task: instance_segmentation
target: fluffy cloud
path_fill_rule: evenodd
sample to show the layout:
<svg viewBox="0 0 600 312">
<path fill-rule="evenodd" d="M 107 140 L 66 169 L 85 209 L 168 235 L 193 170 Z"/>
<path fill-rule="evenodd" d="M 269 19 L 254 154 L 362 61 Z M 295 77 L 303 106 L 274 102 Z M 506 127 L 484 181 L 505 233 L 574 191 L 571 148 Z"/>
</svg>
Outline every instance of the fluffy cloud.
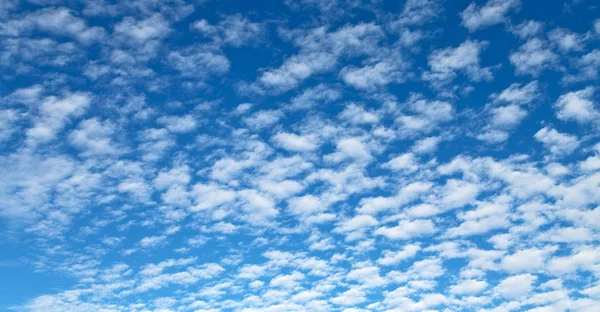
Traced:
<svg viewBox="0 0 600 312">
<path fill-rule="evenodd" d="M 95 118 L 85 120 L 80 123 L 78 128 L 71 133 L 69 137 L 73 145 L 81 150 L 83 155 L 109 155 L 118 153 L 118 149 L 112 141 L 111 138 L 116 131 L 114 124 L 109 121 L 100 121 Z"/>
<path fill-rule="evenodd" d="M 33 127 L 27 130 L 28 141 L 32 144 L 48 142 L 56 137 L 57 132 L 61 130 L 69 120 L 70 117 L 76 117 L 82 115 L 89 106 L 91 102 L 91 96 L 87 93 L 75 93 L 67 94 L 61 98 L 50 96 L 46 98 L 40 103 L 39 110 L 39 115 Z"/>
<path fill-rule="evenodd" d="M 423 79 L 438 82 L 448 82 L 453 80 L 459 71 L 465 74 L 473 81 L 489 80 L 492 79 L 491 68 L 480 67 L 480 53 L 487 47 L 488 43 L 468 40 L 456 47 L 451 47 L 435 51 L 429 56 L 428 61 L 431 71 L 423 73 Z"/>
<path fill-rule="evenodd" d="M 477 294 L 481 292 L 486 288 L 488 284 L 486 281 L 474 280 L 465 280 L 455 285 L 451 286 L 450 291 L 451 293 L 461 295 L 472 295 Z"/>
<path fill-rule="evenodd" d="M 495 288 L 495 292 L 501 296 L 512 299 L 517 299 L 522 297 L 531 291 L 533 287 L 533 283 L 537 280 L 536 276 L 529 274 L 522 274 L 520 275 L 511 276 L 501 281 Z"/>
<path fill-rule="evenodd" d="M 114 33 L 119 36 L 123 36 L 125 40 L 132 40 L 136 42 L 143 43 L 152 40 L 160 40 L 169 34 L 172 30 L 168 22 L 159 14 L 155 14 L 147 18 L 141 20 L 137 20 L 131 17 L 127 17 L 125 18 L 114 26 Z"/>
<path fill-rule="evenodd" d="M 250 42 L 256 42 L 262 34 L 264 28 L 258 23 L 252 22 L 240 14 L 228 16 L 216 25 L 212 25 L 204 19 L 198 21 L 192 24 L 191 28 L 200 32 L 206 36 L 210 37 L 218 43 L 228 44 L 237 47 Z"/>
<path fill-rule="evenodd" d="M 560 96 L 555 104 L 557 111 L 557 118 L 564 120 L 572 120 L 583 124 L 597 121 L 600 113 L 596 108 L 596 105 L 593 100 L 595 89 L 590 87 L 581 90 L 567 93 Z"/>
<path fill-rule="evenodd" d="M 598 278 L 600 263 L 600 175 L 599 108 L 595 82 L 600 75 L 599 24 L 590 1 L 544 2 L 544 14 L 533 14 L 540 6 L 530 1 L 506 0 L 467 1 L 415 0 L 400 1 L 306 0 L 260 5 L 251 1 L 89 1 L 82 3 L 32 0 L 27 3 L 9 0 L 0 3 L 0 218 L 3 247 L 0 274 L 36 285 L 35 293 L 18 285 L 3 289 L 3 308 L 26 312 L 57 311 L 153 312 L 280 311 L 316 312 L 417 311 L 594 311 L 600 304 Z"/>
<path fill-rule="evenodd" d="M 472 3 L 461 13 L 462 25 L 472 32 L 485 27 L 499 23 L 506 22 L 507 17 L 506 16 L 509 11 L 520 8 L 520 0 L 490 0 L 482 6 Z"/>
<path fill-rule="evenodd" d="M 580 143 L 577 137 L 569 134 L 561 133 L 554 129 L 547 127 L 541 129 L 534 135 L 535 139 L 543 143 L 546 148 L 553 154 L 558 155 L 563 155 L 572 153 L 579 145 Z"/>
<path fill-rule="evenodd" d="M 317 139 L 312 136 L 302 136 L 291 133 L 280 132 L 273 136 L 273 140 L 276 144 L 285 149 L 291 151 L 298 152 L 302 152 L 313 151 L 318 148 L 318 144 L 314 141 Z"/>
<path fill-rule="evenodd" d="M 340 74 L 345 83 L 358 89 L 365 90 L 373 90 L 386 85 L 398 79 L 398 75 L 399 75 L 397 66 L 384 62 L 380 62 L 373 65 L 369 65 L 362 68 L 345 67 Z"/>
<path fill-rule="evenodd" d="M 511 54 L 509 58 L 511 63 L 515 68 L 517 74 L 521 75 L 530 74 L 528 75 L 538 76 L 542 71 L 556 67 L 559 58 L 553 51 L 549 49 L 546 42 L 538 38 L 532 38 L 522 45 L 520 46 L 518 50 Z"/>
<path fill-rule="evenodd" d="M 403 220 L 399 222 L 398 226 L 392 227 L 382 227 L 376 230 L 374 234 L 382 235 L 390 239 L 395 239 L 404 240 L 425 235 L 429 235 L 435 233 L 436 229 L 435 225 L 432 221 L 428 220 L 420 220 L 408 221 L 410 220 Z"/>
</svg>

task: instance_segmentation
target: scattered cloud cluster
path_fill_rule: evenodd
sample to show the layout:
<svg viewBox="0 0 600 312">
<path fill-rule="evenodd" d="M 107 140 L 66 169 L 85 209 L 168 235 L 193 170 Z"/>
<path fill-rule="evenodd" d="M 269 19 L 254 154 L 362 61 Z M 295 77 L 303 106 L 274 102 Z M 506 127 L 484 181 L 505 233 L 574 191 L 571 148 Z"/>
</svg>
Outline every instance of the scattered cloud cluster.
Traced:
<svg viewBox="0 0 600 312">
<path fill-rule="evenodd" d="M 385 1 L 309 0 L 266 3 L 237 1 L 7 1 L 0 3 L 0 245 L 0 276 L 11 283 L 0 283 L 0 310 L 31 312 L 133 312 L 308 311 L 312 312 L 421 311 L 597 311 L 600 304 L 600 98 L 597 85 L 600 69 L 600 24 L 589 1 L 535 3 L 516 0 L 459 1 L 409 0 L 394 4 Z"/>
</svg>

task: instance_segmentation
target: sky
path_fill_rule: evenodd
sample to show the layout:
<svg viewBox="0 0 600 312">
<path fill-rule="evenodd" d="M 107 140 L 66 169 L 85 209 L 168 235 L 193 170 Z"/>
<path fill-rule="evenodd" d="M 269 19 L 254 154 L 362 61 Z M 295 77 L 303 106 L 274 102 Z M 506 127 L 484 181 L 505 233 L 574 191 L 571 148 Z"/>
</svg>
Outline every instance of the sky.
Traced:
<svg viewBox="0 0 600 312">
<path fill-rule="evenodd" d="M 194 0 L 0 0 L 0 311 L 19 312 L 297 312 L 524 311 L 535 312 L 582 311 L 597 312 L 600 302 L 600 7 L 593 0 L 292 0 L 274 1 Z"/>
</svg>

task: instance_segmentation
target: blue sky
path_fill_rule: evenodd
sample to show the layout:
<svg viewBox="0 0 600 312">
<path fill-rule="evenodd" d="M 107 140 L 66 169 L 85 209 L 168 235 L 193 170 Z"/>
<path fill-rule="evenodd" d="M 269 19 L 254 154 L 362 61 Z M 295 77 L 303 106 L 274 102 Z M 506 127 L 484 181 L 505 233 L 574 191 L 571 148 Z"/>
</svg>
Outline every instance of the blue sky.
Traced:
<svg viewBox="0 0 600 312">
<path fill-rule="evenodd" d="M 600 90 L 600 21 L 596 2 L 589 0 L 555 1 L 497 0 L 482 1 L 420 0 L 151 1 L 3 0 L 0 9 L 0 310 L 31 312 L 104 312 L 329 311 L 352 312 L 377 311 L 596 311 L 600 305 Z"/>
</svg>

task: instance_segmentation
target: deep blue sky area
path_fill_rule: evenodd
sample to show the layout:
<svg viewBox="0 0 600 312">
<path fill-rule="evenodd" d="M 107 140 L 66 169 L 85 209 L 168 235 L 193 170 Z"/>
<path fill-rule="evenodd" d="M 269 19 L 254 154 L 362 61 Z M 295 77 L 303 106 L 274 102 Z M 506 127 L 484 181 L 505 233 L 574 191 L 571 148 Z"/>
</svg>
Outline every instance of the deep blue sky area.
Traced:
<svg viewBox="0 0 600 312">
<path fill-rule="evenodd" d="M 458 0 L 348 0 L 214 1 L 4 0 L 0 4 L 0 310 L 22 312 L 216 312 L 291 311 L 295 312 L 516 311 L 596 311 L 600 305 L 600 90 L 600 15 L 596 1 Z"/>
</svg>

